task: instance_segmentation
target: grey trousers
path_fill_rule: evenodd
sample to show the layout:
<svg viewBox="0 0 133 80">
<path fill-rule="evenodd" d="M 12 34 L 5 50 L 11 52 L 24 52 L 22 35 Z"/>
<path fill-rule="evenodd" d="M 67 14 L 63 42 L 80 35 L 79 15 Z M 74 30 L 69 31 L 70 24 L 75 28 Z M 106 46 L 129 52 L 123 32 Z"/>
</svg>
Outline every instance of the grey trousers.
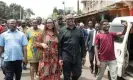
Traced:
<svg viewBox="0 0 133 80">
<path fill-rule="evenodd" d="M 112 60 L 112 61 L 101 62 L 101 67 L 99 67 L 99 71 L 96 77 L 96 80 L 101 80 L 104 74 L 106 68 L 108 65 L 109 69 L 111 78 L 111 80 L 117 80 L 117 61 L 116 60 Z"/>
</svg>

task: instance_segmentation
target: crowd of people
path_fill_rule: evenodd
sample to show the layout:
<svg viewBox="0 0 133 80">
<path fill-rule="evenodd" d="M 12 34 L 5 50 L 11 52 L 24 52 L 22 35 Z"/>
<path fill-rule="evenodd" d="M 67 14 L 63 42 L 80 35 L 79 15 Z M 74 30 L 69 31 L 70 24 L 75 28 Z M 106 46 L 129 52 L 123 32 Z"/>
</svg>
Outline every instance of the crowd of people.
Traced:
<svg viewBox="0 0 133 80">
<path fill-rule="evenodd" d="M 40 80 L 60 80 L 60 75 L 63 74 L 64 76 L 64 80 L 78 80 L 82 73 L 82 66 L 84 66 L 86 60 L 86 56 L 87 52 L 89 53 L 90 71 L 90 72 L 96 76 L 96 80 L 101 80 L 104 74 L 104 72 L 107 66 L 109 66 L 111 78 L 111 80 L 117 80 L 117 64 L 114 51 L 114 40 L 115 36 L 120 36 L 124 34 L 126 30 L 126 24 L 123 31 L 118 33 L 109 32 L 109 28 L 110 26 L 108 20 L 104 20 L 99 23 L 94 24 L 93 20 L 89 20 L 87 27 L 84 23 L 80 22 L 78 26 L 75 24 L 73 15 L 69 14 L 65 17 L 65 22 L 63 22 L 63 19 L 60 15 L 57 20 L 58 21 L 56 21 L 51 18 L 46 19 L 46 20 L 42 25 L 42 19 L 39 17 L 30 21 L 30 23 L 26 22 L 26 20 L 17 21 L 13 19 L 9 19 L 6 24 L 0 26 L 0 48 L 1 64 L 2 62 L 1 67 L 5 76 L 5 80 L 13 80 L 15 74 L 15 80 L 19 80 L 21 79 L 22 69 L 26 70 L 27 69 L 27 65 L 29 62 L 30 66 L 30 72 L 31 80 L 35 80 L 35 76 L 34 75 Z"/>
</svg>

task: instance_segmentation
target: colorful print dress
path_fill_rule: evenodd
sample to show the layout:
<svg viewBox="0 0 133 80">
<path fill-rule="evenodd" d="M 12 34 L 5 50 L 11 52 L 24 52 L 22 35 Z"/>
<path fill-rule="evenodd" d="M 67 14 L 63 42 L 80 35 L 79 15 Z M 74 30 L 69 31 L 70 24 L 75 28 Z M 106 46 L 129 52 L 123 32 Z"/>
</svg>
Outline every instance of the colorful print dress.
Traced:
<svg viewBox="0 0 133 80">
<path fill-rule="evenodd" d="M 33 28 L 30 28 L 27 32 L 27 37 L 28 35 L 29 42 L 27 46 L 27 52 L 28 62 L 31 63 L 38 63 L 39 62 L 40 54 L 37 49 L 38 48 L 34 47 L 35 42 L 37 41 L 37 37 L 42 31 L 39 29 L 35 31 Z"/>
<path fill-rule="evenodd" d="M 58 60 L 58 39 L 56 37 L 48 35 L 47 36 L 46 34 L 46 39 L 48 39 L 47 37 L 50 37 L 49 40 L 47 40 L 45 42 L 48 46 L 48 48 L 46 49 L 41 49 L 43 50 L 42 55 L 41 59 L 40 57 L 41 60 L 39 62 L 39 66 L 38 70 L 39 76 L 39 80 L 60 80 L 60 70 Z"/>
</svg>

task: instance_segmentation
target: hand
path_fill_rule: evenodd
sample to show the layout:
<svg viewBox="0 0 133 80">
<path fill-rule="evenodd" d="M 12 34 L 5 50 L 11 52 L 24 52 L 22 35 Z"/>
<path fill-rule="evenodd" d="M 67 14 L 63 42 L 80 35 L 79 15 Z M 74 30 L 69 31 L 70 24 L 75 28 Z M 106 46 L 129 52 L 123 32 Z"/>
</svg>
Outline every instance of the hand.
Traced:
<svg viewBox="0 0 133 80">
<path fill-rule="evenodd" d="M 88 52 L 88 47 L 86 49 Z"/>
<path fill-rule="evenodd" d="M 44 49 L 48 48 L 48 45 L 44 43 L 40 43 L 40 44 Z"/>
<path fill-rule="evenodd" d="M 27 65 L 28 62 L 27 59 L 23 59 L 25 60 L 23 62 Z"/>
<path fill-rule="evenodd" d="M 63 60 L 59 60 L 59 63 L 62 67 L 63 63 Z"/>
<path fill-rule="evenodd" d="M 39 42 L 35 42 L 35 46 L 40 46 L 40 43 Z"/>
<path fill-rule="evenodd" d="M 97 61 L 97 66 L 100 67 L 101 67 L 101 65 L 100 61 Z"/>
</svg>

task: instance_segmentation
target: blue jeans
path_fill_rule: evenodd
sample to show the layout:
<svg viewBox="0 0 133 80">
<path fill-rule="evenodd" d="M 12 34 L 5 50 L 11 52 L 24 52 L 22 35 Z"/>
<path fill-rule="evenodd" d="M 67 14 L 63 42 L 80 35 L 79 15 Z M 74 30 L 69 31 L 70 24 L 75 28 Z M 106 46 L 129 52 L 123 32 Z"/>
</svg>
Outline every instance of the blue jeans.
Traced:
<svg viewBox="0 0 133 80">
<path fill-rule="evenodd" d="M 15 80 L 20 80 L 21 79 L 22 69 L 22 65 L 21 67 L 22 64 L 22 60 L 18 60 L 16 61 L 4 61 L 5 75 L 6 73 L 5 77 L 5 80 L 13 80 L 13 79 L 15 73 Z"/>
</svg>

